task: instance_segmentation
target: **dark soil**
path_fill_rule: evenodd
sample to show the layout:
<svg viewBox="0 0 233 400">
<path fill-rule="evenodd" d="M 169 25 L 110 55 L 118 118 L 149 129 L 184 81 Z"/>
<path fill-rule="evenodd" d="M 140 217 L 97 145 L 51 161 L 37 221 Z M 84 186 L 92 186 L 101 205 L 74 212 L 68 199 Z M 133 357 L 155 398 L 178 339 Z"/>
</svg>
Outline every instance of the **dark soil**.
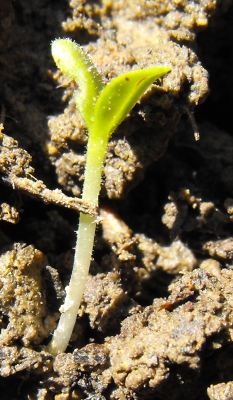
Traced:
<svg viewBox="0 0 233 400">
<path fill-rule="evenodd" d="M 233 147 L 232 127 L 233 7 L 231 0 L 208 1 L 86 0 L 55 1 L 50 0 L 0 0 L 0 104 L 1 108 L 0 151 L 0 394 L 2 400 L 75 400 L 88 399 L 111 400 L 231 400 L 233 396 Z M 124 72 L 158 64 L 169 64 L 173 70 L 154 84 L 113 135 L 109 143 L 105 162 L 99 212 L 100 219 L 89 277 L 74 331 L 67 352 L 54 357 L 45 350 L 59 319 L 59 310 L 64 298 L 64 289 L 70 278 L 79 211 L 97 215 L 97 211 L 80 201 L 85 163 L 86 127 L 75 107 L 73 96 L 74 84 L 57 70 L 50 53 L 50 42 L 57 37 L 70 37 L 83 46 L 105 77 L 106 81 Z"/>
</svg>

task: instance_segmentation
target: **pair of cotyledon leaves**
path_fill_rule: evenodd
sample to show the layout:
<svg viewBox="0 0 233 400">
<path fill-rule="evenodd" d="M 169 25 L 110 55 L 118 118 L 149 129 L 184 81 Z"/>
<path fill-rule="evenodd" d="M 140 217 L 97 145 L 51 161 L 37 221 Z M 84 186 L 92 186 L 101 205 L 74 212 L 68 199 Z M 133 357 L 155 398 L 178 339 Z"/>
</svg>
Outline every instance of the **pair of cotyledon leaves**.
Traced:
<svg viewBox="0 0 233 400">
<path fill-rule="evenodd" d="M 79 45 L 68 39 L 57 39 L 52 42 L 52 55 L 57 65 L 64 73 L 78 84 L 78 90 L 76 91 L 75 98 L 76 105 L 86 123 L 90 135 L 94 138 L 101 137 L 107 140 L 116 128 L 125 118 L 142 95 L 155 80 L 171 70 L 169 66 L 156 66 L 151 68 L 129 72 L 111 80 L 106 86 L 104 83 L 101 74 L 93 64 L 88 56 Z"/>
</svg>

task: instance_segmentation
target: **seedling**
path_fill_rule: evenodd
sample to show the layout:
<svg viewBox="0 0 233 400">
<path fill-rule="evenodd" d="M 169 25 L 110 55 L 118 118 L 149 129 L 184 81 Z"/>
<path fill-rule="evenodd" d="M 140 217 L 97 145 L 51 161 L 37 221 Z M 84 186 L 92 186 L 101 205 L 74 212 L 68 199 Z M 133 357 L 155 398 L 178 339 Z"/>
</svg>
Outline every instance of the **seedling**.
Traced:
<svg viewBox="0 0 233 400">
<path fill-rule="evenodd" d="M 87 148 L 86 160 L 85 177 L 82 195 L 82 199 L 97 207 L 101 183 L 102 168 L 109 138 L 113 132 L 131 110 L 142 95 L 155 80 L 172 69 L 166 66 L 158 66 L 150 68 L 126 73 L 114 79 L 105 85 L 101 75 L 88 56 L 79 45 L 67 39 L 58 39 L 52 42 L 52 55 L 57 65 L 66 75 L 77 83 L 78 89 L 75 93 L 75 102 L 86 124 L 89 136 Z M 47 349 L 54 355 L 65 351 L 69 342 L 76 320 L 89 270 L 96 226 L 96 219 L 92 216 L 80 213 L 79 227 L 77 235 L 73 269 L 69 285 L 66 288 L 66 296 L 64 304 L 60 309 L 61 315 L 59 322 Z"/>
</svg>

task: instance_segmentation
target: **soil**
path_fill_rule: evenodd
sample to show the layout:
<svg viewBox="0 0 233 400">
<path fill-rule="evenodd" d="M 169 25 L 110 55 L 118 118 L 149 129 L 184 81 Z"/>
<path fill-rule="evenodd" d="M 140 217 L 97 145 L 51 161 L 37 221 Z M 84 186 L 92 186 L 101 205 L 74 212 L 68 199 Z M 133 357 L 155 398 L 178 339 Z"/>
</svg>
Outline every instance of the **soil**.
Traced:
<svg viewBox="0 0 233 400">
<path fill-rule="evenodd" d="M 114 400 L 231 400 L 233 396 L 233 205 L 232 69 L 233 7 L 231 0 L 188 1 L 108 0 L 34 0 L 0 0 L 0 104 L 1 108 L 0 151 L 0 392 L 2 400 L 79 400 L 83 399 Z M 81 201 L 87 134 L 85 125 L 73 102 L 74 84 L 57 70 L 50 53 L 50 42 L 57 37 L 69 37 L 81 44 L 101 71 L 106 81 L 127 71 L 159 64 L 169 64 L 173 70 L 151 87 L 112 136 L 105 160 L 99 210 Z M 59 318 L 59 311 L 71 272 L 79 211 L 96 216 L 99 220 L 89 277 L 70 344 L 66 352 L 53 357 L 46 349 Z"/>
</svg>

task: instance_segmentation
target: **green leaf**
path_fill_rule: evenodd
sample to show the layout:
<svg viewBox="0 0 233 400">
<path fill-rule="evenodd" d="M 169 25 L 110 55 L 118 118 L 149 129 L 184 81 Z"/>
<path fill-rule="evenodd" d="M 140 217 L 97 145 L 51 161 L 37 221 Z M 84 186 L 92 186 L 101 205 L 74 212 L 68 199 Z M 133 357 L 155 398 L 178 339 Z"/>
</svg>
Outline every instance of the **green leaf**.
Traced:
<svg viewBox="0 0 233 400">
<path fill-rule="evenodd" d="M 88 56 L 79 45 L 68 39 L 57 39 L 52 42 L 51 48 L 53 57 L 56 64 L 62 71 L 66 75 L 77 83 L 78 89 L 75 94 L 75 100 L 77 107 L 86 123 L 89 131 L 92 128 L 94 116 L 94 108 L 97 99 L 104 86 L 101 74 L 93 64 Z"/>
<path fill-rule="evenodd" d="M 130 72 L 122 75 L 112 80 L 101 92 L 96 103 L 94 113 L 94 119 L 95 121 L 93 135 L 95 136 L 100 135 L 109 137 L 119 124 L 124 120 L 126 116 L 131 110 L 142 95 L 155 80 L 171 70 L 171 68 L 166 66 L 158 66 L 147 69 Z"/>
</svg>

